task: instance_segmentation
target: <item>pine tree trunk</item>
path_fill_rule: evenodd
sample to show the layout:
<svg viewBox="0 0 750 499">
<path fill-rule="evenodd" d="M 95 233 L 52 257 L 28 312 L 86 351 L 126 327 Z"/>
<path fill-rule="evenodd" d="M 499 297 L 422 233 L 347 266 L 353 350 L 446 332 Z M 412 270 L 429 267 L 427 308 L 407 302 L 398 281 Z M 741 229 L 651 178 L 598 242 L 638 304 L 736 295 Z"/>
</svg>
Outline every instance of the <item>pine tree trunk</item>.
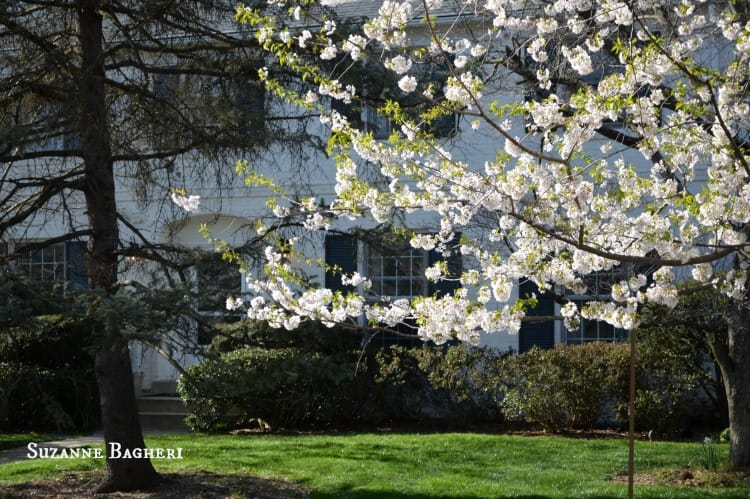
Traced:
<svg viewBox="0 0 750 499">
<path fill-rule="evenodd" d="M 98 11 L 99 0 L 79 0 L 77 6 L 82 65 L 76 82 L 82 150 L 85 174 L 85 195 L 90 231 L 87 262 L 90 288 L 111 293 L 117 280 L 117 255 L 119 240 L 113 165 L 107 122 L 104 77 L 102 18 Z M 100 400 L 106 447 L 109 452 L 111 443 L 118 443 L 125 450 L 145 447 L 137 412 L 127 340 L 116 330 L 102 327 L 93 333 L 98 350 L 95 355 L 95 368 L 100 394 Z M 103 492 L 122 491 L 151 488 L 160 480 L 149 459 L 111 459 L 107 451 L 108 477 L 99 490 Z"/>
<path fill-rule="evenodd" d="M 159 481 L 159 477 L 149 460 L 141 458 L 135 459 L 112 458 L 110 444 L 115 442 L 124 454 L 127 449 L 141 449 L 145 447 L 138 415 L 134 393 L 130 357 L 127 341 L 122 338 L 119 342 L 115 341 L 96 352 L 95 367 L 99 391 L 107 458 L 107 477 L 104 483 L 100 485 L 98 492 L 141 490 L 153 488 Z"/>
</svg>

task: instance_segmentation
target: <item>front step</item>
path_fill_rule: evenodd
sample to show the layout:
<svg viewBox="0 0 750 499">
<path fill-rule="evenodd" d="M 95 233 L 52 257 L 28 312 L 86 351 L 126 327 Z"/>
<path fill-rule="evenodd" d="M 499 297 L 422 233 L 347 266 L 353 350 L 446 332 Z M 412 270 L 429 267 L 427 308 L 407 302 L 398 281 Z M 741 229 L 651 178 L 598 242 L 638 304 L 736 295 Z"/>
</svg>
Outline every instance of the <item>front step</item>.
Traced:
<svg viewBox="0 0 750 499">
<path fill-rule="evenodd" d="M 187 414 L 187 408 L 179 397 L 173 396 L 142 396 L 137 398 L 137 402 L 139 413 L 151 412 L 170 413 Z"/>
<path fill-rule="evenodd" d="M 175 396 L 141 396 L 136 399 L 138 407 L 139 418 L 143 429 L 158 430 L 186 431 L 188 429 L 183 420 L 189 413 L 187 409 L 180 398 Z"/>
<path fill-rule="evenodd" d="M 151 386 L 149 393 L 156 395 L 159 394 L 177 394 L 177 381 L 166 380 L 168 381 L 154 381 Z"/>
<path fill-rule="evenodd" d="M 143 412 L 138 414 L 142 430 L 157 430 L 181 432 L 188 431 L 191 429 L 184 423 L 184 419 L 187 413 L 183 414 L 155 412 Z"/>
</svg>

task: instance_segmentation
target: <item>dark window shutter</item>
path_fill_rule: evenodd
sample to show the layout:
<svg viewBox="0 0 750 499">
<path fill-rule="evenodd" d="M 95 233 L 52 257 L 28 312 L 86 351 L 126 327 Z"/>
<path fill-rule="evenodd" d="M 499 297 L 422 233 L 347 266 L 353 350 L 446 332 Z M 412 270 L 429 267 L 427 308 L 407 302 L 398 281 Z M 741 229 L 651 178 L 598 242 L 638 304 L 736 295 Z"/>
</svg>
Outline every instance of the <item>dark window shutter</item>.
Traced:
<svg viewBox="0 0 750 499">
<path fill-rule="evenodd" d="M 443 52 L 436 56 L 428 65 L 427 81 L 433 85 L 435 89 L 438 89 L 438 93 L 435 97 L 436 100 L 442 102 L 445 98 L 442 91 L 451 73 L 450 65 L 454 60 L 454 55 Z M 457 133 L 459 116 L 454 112 L 448 112 L 434 119 L 428 126 L 426 131 L 430 133 L 436 138 L 446 138 L 451 137 Z"/>
<path fill-rule="evenodd" d="M 152 75 L 153 87 L 153 93 L 158 97 L 164 98 L 172 96 L 176 92 L 179 85 L 179 75 L 176 73 L 157 73 Z"/>
<path fill-rule="evenodd" d="M 357 271 L 357 242 L 355 237 L 347 234 L 328 234 L 325 240 L 325 261 L 326 265 L 325 282 L 325 287 L 334 291 L 341 291 L 345 292 L 354 290 L 353 286 L 344 286 L 341 282 L 341 273 L 350 274 Z"/>
<path fill-rule="evenodd" d="M 444 138 L 453 136 L 458 131 L 458 118 L 457 114 L 451 112 L 437 118 L 430 123 L 429 131 L 435 138 Z"/>
<path fill-rule="evenodd" d="M 86 242 L 82 241 L 68 241 L 66 245 L 67 271 L 67 280 L 70 287 L 88 289 L 88 274 L 85 260 Z"/>
<path fill-rule="evenodd" d="M 435 250 L 431 250 L 428 255 L 428 265 L 430 266 L 439 261 L 446 261 L 448 266 L 448 274 L 449 280 L 442 280 L 438 282 L 429 282 L 429 295 L 437 293 L 438 297 L 452 294 L 460 285 L 459 280 L 462 270 L 462 259 L 459 247 L 460 234 L 456 234 L 454 238 L 449 244 L 451 251 L 447 258 L 439 252 Z"/>
<path fill-rule="evenodd" d="M 525 352 L 535 346 L 545 349 L 554 347 L 554 321 L 545 321 L 543 322 L 523 322 L 519 332 L 519 353 Z M 537 285 L 530 281 L 525 281 L 519 287 L 519 296 L 522 298 L 530 295 L 536 293 L 538 302 L 537 306 L 527 312 L 527 316 L 531 317 L 536 316 L 550 316 L 554 315 L 555 309 L 555 303 L 553 295 L 549 293 L 540 294 Z"/>
<path fill-rule="evenodd" d="M 362 105 L 357 99 L 349 103 L 344 103 L 342 100 L 332 99 L 331 104 L 331 109 L 346 117 L 352 127 L 360 130 L 363 128 Z"/>
<path fill-rule="evenodd" d="M 242 121 L 242 125 L 250 125 L 262 119 L 265 107 L 265 92 L 264 88 L 259 82 L 253 81 L 248 82 L 238 82 L 236 85 L 234 100 Z"/>
</svg>

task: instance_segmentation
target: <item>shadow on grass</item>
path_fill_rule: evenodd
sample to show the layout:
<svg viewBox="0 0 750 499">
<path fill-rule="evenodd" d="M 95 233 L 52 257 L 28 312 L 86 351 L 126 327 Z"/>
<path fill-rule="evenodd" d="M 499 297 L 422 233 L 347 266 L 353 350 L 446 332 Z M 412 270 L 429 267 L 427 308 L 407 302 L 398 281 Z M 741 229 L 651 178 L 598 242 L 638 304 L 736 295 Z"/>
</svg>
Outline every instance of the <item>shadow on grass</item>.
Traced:
<svg viewBox="0 0 750 499">
<path fill-rule="evenodd" d="M 156 489 L 150 491 L 120 492 L 115 495 L 119 499 L 180 499 L 205 498 L 218 499 L 240 497 L 250 497 L 260 499 L 306 499 L 310 497 L 308 490 L 295 483 L 281 480 L 265 479 L 243 474 L 220 474 L 199 471 L 187 473 L 161 473 L 162 481 Z M 50 479 L 5 486 L 0 491 L 0 498 L 6 499 L 66 497 L 77 498 L 104 498 L 113 496 L 94 494 L 97 485 L 102 482 L 104 475 L 100 472 L 77 472 Z"/>
<path fill-rule="evenodd" d="M 406 494 L 390 492 L 345 491 L 341 491 L 333 493 L 314 493 L 310 496 L 314 499 L 340 499 L 344 498 L 349 499 L 489 499 L 485 496 L 475 495 L 444 495 Z M 514 495 L 507 496 L 516 499 L 549 499 L 549 496 L 537 495 Z M 493 499 L 500 499 L 505 496 L 493 496 Z"/>
<path fill-rule="evenodd" d="M 520 495 L 513 493 L 489 496 L 477 495 L 433 495 L 386 492 L 350 491 L 339 491 L 330 493 L 313 493 L 310 497 L 314 499 L 437 499 L 502 499 L 506 498 L 521 499 L 558 499 L 562 496 L 556 495 L 552 496 L 535 494 L 527 495 Z M 587 494 L 575 495 L 576 499 L 620 499 L 626 496 L 626 491 L 609 494 Z M 640 499 L 661 499 L 665 497 L 663 490 L 647 491 L 636 489 L 636 496 Z M 723 499 L 747 499 L 747 493 L 729 493 L 719 496 Z M 697 490 L 694 495 L 678 495 L 673 497 L 698 498 L 706 497 Z M 712 494 L 711 497 L 719 497 Z"/>
</svg>

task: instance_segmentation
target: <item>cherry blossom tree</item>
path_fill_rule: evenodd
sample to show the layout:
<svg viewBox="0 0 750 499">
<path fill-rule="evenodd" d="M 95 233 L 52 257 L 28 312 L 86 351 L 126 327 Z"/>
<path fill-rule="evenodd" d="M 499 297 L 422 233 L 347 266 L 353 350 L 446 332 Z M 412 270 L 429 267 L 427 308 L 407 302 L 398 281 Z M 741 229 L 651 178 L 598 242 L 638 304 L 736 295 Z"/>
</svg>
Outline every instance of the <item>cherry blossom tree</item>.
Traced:
<svg viewBox="0 0 750 499">
<path fill-rule="evenodd" d="M 748 283 L 748 223 L 750 219 L 750 172 L 747 133 L 750 123 L 750 22 L 745 3 L 686 0 L 621 1 L 613 0 L 454 0 L 386 1 L 355 30 L 340 31 L 332 18 L 316 17 L 308 2 L 271 0 L 272 13 L 241 6 L 236 18 L 253 27 L 273 66 L 289 68 L 312 86 L 305 94 L 260 70 L 268 89 L 291 102 L 319 113 L 332 132 L 328 150 L 336 162 L 336 200 L 325 206 L 315 200 L 289 200 L 280 214 L 301 216 L 310 230 L 326 229 L 341 220 L 380 223 L 422 216 L 436 221 L 434 234 L 411 234 L 412 247 L 449 251 L 454 244 L 471 264 L 460 276 L 449 276 L 445 263 L 438 262 L 425 273 L 432 280 L 459 278 L 462 286 L 454 294 L 372 303 L 359 294 L 305 286 L 289 256 L 296 240 L 284 240 L 285 249 L 267 247 L 266 276 L 250 283 L 257 296 L 246 306 L 249 317 L 291 328 L 308 319 L 333 324 L 365 316 L 371 323 L 393 326 L 409 320 L 423 339 L 441 343 L 453 338 L 475 342 L 480 334 L 518 330 L 524 314 L 524 302 L 511 303 L 511 292 L 520 279 L 530 279 L 542 290 L 584 292 L 588 275 L 625 268 L 630 272 L 611 285 L 610 299 L 586 304 L 562 303 L 560 312 L 569 327 L 582 317 L 635 331 L 643 304 L 677 305 L 680 299 L 677 284 L 683 274 L 724 293 L 729 299 L 727 341 L 712 346 L 725 382 L 731 430 L 731 461 L 735 468 L 750 468 L 750 306 Z M 375 98 L 358 74 L 365 67 L 396 84 L 378 108 L 394 127 L 388 140 L 377 140 L 341 108 Z M 452 114 L 461 116 L 461 134 L 450 141 L 434 136 L 434 124 Z M 493 144 L 490 156 L 462 150 L 460 144 Z M 367 275 L 342 275 L 345 282 L 366 291 Z M 440 66 L 444 80 L 424 78 L 424 68 Z M 311 50 L 320 60 L 311 64 L 297 54 Z M 335 10 L 350 1 L 322 1 Z"/>
</svg>

